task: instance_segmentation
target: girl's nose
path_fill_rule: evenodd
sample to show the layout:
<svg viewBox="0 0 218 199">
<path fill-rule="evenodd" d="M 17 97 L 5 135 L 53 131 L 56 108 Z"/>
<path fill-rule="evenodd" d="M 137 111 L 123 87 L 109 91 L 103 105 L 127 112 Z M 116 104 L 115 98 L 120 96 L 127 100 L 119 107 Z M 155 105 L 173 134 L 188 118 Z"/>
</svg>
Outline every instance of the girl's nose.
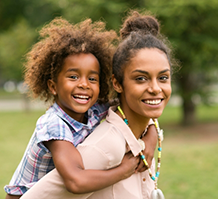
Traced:
<svg viewBox="0 0 218 199">
<path fill-rule="evenodd" d="M 81 78 L 80 83 L 79 81 L 78 87 L 84 89 L 89 89 L 90 88 L 89 81 L 85 78 Z"/>
</svg>

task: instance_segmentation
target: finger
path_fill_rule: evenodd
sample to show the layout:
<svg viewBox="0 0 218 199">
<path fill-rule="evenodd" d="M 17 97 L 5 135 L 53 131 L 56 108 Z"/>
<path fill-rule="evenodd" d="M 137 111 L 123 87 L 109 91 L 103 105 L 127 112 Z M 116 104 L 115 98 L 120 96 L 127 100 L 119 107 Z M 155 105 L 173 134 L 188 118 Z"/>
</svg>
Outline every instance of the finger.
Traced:
<svg viewBox="0 0 218 199">
<path fill-rule="evenodd" d="M 137 170 L 138 172 L 142 172 L 148 169 L 148 167 L 142 162 L 144 161 L 140 161 L 140 165 L 139 163 Z"/>
<path fill-rule="evenodd" d="M 130 151 L 125 154 L 128 158 L 134 157 L 133 156 L 133 155 L 131 151 Z"/>
</svg>

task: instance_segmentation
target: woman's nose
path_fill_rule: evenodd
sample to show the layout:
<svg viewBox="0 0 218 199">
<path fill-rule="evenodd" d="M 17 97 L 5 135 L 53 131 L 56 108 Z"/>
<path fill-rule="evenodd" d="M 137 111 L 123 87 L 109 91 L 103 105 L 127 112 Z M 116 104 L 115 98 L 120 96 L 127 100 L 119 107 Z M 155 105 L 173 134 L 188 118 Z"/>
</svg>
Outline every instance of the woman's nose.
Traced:
<svg viewBox="0 0 218 199">
<path fill-rule="evenodd" d="M 161 92 L 162 92 L 162 90 L 157 81 L 155 80 L 156 81 L 151 81 L 148 87 L 148 91 L 149 93 L 158 94 Z"/>
</svg>

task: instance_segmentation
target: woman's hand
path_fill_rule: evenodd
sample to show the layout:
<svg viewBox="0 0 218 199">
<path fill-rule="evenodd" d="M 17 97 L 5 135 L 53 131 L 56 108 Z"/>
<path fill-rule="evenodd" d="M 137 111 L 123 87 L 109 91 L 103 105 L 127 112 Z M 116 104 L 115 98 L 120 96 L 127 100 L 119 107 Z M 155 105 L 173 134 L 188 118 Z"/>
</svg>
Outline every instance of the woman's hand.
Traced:
<svg viewBox="0 0 218 199">
<path fill-rule="evenodd" d="M 147 132 L 143 138 L 141 139 L 143 140 L 145 144 L 145 148 L 143 152 L 144 155 L 148 163 L 149 167 L 151 166 L 152 160 L 154 156 L 155 149 L 157 144 L 157 140 L 158 136 L 157 131 L 155 127 L 155 125 L 149 125 Z M 138 172 L 142 172 L 148 169 L 145 165 L 143 161 L 141 160 L 137 169 Z"/>
<path fill-rule="evenodd" d="M 135 173 L 140 161 L 140 159 L 137 155 L 137 157 L 134 157 L 131 151 L 127 153 L 126 153 L 119 167 L 121 168 L 122 166 L 123 174 L 124 172 L 123 179 L 130 177 L 133 173 Z"/>
</svg>

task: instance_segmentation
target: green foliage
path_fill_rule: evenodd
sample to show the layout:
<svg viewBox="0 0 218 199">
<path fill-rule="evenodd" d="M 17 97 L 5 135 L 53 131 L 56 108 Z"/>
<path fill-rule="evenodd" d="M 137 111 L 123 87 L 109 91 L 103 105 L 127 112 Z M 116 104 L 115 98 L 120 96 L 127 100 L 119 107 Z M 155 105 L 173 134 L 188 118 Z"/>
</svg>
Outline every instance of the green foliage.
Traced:
<svg viewBox="0 0 218 199">
<path fill-rule="evenodd" d="M 7 80 L 12 80 L 21 81 L 22 79 L 23 72 L 22 63 L 23 62 L 22 58 L 25 53 L 29 50 L 30 46 L 33 42 L 36 36 L 36 32 L 31 28 L 29 26 L 26 20 L 24 19 L 19 22 L 19 23 L 14 25 L 8 30 L 4 32 L 0 33 L 0 47 L 1 45 L 0 52 L 0 79 Z"/>
<path fill-rule="evenodd" d="M 22 80 L 22 76 L 23 68 L 22 69 L 23 56 L 30 48 L 38 36 L 37 30 L 57 16 L 62 16 L 71 22 L 76 23 L 90 17 L 93 21 L 100 20 L 104 20 L 108 29 L 113 29 L 118 32 L 123 18 L 129 9 L 148 10 L 155 14 L 161 23 L 161 32 L 165 34 L 171 42 L 174 49 L 175 55 L 182 67 L 175 79 L 177 93 L 183 97 L 183 121 L 190 122 L 196 118 L 195 105 L 194 97 L 197 95 L 201 97 L 202 102 L 210 103 L 209 99 L 213 91 L 208 87 L 212 84 L 217 84 L 217 79 L 218 71 L 217 66 L 218 58 L 217 54 L 218 46 L 218 26 L 216 25 L 218 9 L 218 0 L 212 0 L 209 2 L 206 0 L 170 0 L 166 1 L 154 0 L 113 0 L 109 1 L 105 0 L 39 0 L 35 1 L 21 0 L 1 0 L 0 5 L 0 21 L 1 25 L 0 30 L 0 84 L 8 79 L 12 79 L 18 81 Z"/>
<path fill-rule="evenodd" d="M 0 82 L 3 82 L 7 80 L 13 80 L 18 81 L 22 80 L 23 67 L 22 69 L 23 60 L 22 58 L 36 40 L 38 36 L 38 31 L 44 24 L 49 22 L 57 16 L 62 16 L 70 21 L 70 22 L 75 23 L 79 22 L 87 18 L 92 18 L 93 21 L 99 20 L 103 20 L 107 22 L 107 28 L 118 29 L 121 22 L 122 14 L 130 7 L 140 5 L 131 1 L 120 0 L 116 1 L 86 0 L 82 1 L 78 0 L 40 0 L 36 1 L 18 0 L 13 0 L 11 1 L 5 0 L 0 1 L 0 21 L 1 25 L 0 32 Z"/>
<path fill-rule="evenodd" d="M 110 1 L 104 0 L 82 0 L 84 1 L 76 0 L 72 0 L 66 1 L 68 0 L 61 1 L 56 0 L 55 3 L 63 8 L 64 11 L 62 16 L 74 23 L 76 23 L 87 18 L 91 18 L 93 21 L 102 20 L 106 22 L 108 30 L 109 29 L 119 30 L 120 25 L 123 17 L 126 11 L 130 8 L 136 8 L 140 6 L 144 6 L 144 1 L 118 0 L 114 0 Z M 46 0 L 49 1 L 53 1 L 51 0 Z"/>
<path fill-rule="evenodd" d="M 20 16 L 22 16 L 23 6 L 24 8 L 25 2 L 26 1 L 20 0 L 11 0 L 9 1 L 5 0 L 1 0 L 0 3 L 0 21 L 1 25 L 0 27 L 0 31 L 3 31 L 10 27 L 10 26 L 18 21 Z"/>
<path fill-rule="evenodd" d="M 170 0 L 166 2 L 156 0 L 154 1 L 149 1 L 148 6 L 149 9 L 156 14 L 162 25 L 162 31 L 170 40 L 175 50 L 176 58 L 179 60 L 182 67 L 176 79 L 177 87 L 177 92 L 183 97 L 183 123 L 193 123 L 196 119 L 195 108 L 196 104 L 193 98 L 197 95 L 201 96 L 202 101 L 207 103 L 210 95 L 212 94 L 210 89 L 204 89 L 204 87 L 218 82 L 216 74 L 218 70 L 217 68 L 218 56 L 216 56 L 218 49 L 218 26 L 214 25 L 216 24 L 218 9 L 218 2 L 214 0 L 209 3 L 204 0 L 198 0 L 200 1 L 192 0 L 188 1 L 182 0 L 179 1 L 175 0 Z"/>
<path fill-rule="evenodd" d="M 24 17 L 31 25 L 31 27 L 39 27 L 43 25 L 46 22 L 52 19 L 56 16 L 58 16 L 62 15 L 61 11 L 63 10 L 57 5 L 51 1 L 47 0 L 39 0 L 35 1 L 23 0 L 1 0 L 0 3 L 0 23 L 1 21 L 0 31 L 3 31 L 8 29 L 15 24 L 19 23 Z"/>
</svg>

